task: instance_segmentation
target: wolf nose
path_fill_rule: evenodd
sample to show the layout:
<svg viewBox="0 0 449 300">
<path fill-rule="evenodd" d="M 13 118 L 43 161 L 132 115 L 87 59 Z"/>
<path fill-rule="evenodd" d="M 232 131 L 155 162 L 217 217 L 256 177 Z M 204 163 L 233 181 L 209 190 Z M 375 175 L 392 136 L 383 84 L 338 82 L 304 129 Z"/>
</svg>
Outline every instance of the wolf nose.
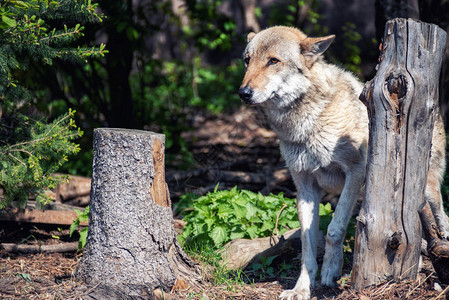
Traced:
<svg viewBox="0 0 449 300">
<path fill-rule="evenodd" d="M 239 95 L 242 101 L 247 102 L 249 102 L 251 99 L 253 95 L 253 92 L 251 88 L 247 87 L 244 87 L 239 89 Z"/>
</svg>

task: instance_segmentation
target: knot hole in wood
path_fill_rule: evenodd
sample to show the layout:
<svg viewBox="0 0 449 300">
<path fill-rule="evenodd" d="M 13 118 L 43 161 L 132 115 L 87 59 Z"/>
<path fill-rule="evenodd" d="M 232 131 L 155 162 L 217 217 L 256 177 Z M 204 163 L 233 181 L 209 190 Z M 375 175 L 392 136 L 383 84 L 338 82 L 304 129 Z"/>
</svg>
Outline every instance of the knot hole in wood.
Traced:
<svg viewBox="0 0 449 300">
<path fill-rule="evenodd" d="M 385 84 L 389 94 L 387 98 L 392 107 L 396 110 L 396 130 L 398 133 L 403 124 L 403 116 L 404 118 L 403 108 L 404 100 L 406 96 L 407 92 L 407 79 L 405 75 L 401 74 L 397 74 L 391 73 L 387 78 Z"/>
<path fill-rule="evenodd" d="M 393 250 L 399 249 L 398 248 L 402 241 L 402 233 L 400 232 L 395 232 L 388 240 L 388 247 Z"/>
</svg>

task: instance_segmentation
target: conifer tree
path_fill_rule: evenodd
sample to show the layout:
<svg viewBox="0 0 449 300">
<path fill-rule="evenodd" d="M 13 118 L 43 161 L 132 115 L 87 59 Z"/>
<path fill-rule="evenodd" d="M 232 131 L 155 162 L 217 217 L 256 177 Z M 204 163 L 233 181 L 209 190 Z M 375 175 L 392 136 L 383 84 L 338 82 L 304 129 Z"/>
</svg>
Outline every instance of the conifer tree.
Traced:
<svg viewBox="0 0 449 300">
<path fill-rule="evenodd" d="M 0 186 L 3 190 L 3 195 L 0 195 L 0 208 L 5 207 L 15 199 L 22 208 L 26 203 L 30 194 L 35 196 L 39 203 L 47 202 L 44 191 L 49 188 L 54 188 L 56 184 L 68 178 L 51 176 L 67 159 L 68 155 L 76 153 L 81 149 L 72 140 L 82 135 L 82 131 L 75 125 L 73 117 L 75 112 L 71 110 L 50 123 L 32 113 L 32 102 L 39 101 L 32 89 L 18 79 L 21 73 L 26 72 L 32 67 L 40 64 L 53 65 L 63 60 L 82 62 L 90 57 L 103 56 L 105 52 L 104 45 L 90 48 L 73 46 L 75 41 L 83 34 L 83 24 L 101 21 L 102 16 L 96 13 L 96 5 L 89 0 L 7 0 L 1 1 L 0 12 Z"/>
</svg>

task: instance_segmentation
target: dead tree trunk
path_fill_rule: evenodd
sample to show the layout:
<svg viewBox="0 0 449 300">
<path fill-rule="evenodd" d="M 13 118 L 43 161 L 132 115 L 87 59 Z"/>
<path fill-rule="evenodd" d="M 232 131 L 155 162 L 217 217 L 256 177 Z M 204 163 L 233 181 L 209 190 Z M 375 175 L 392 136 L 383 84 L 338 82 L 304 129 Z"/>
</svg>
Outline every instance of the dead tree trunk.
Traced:
<svg viewBox="0 0 449 300">
<path fill-rule="evenodd" d="M 143 131 L 120 129 L 95 129 L 94 134 L 94 152 L 89 224 L 87 244 L 81 261 L 78 268 L 78 277 L 95 288 L 96 297 L 112 299 L 128 299 L 153 298 L 154 291 L 159 288 L 167 291 L 180 279 L 192 281 L 200 279 L 195 266 L 186 256 L 177 243 L 168 191 L 165 181 L 164 166 L 165 135 Z"/>
<path fill-rule="evenodd" d="M 386 24 L 383 46 L 376 76 L 366 84 L 362 97 L 367 105 L 370 117 L 370 140 L 366 182 L 366 196 L 358 218 L 353 271 L 353 283 L 357 290 L 391 277 L 399 279 L 406 278 L 415 278 L 417 274 L 421 241 L 421 227 L 418 214 L 418 208 L 423 201 L 429 162 L 435 108 L 438 102 L 438 81 L 446 37 L 446 33 L 436 26 L 409 19 L 394 19 Z"/>
</svg>

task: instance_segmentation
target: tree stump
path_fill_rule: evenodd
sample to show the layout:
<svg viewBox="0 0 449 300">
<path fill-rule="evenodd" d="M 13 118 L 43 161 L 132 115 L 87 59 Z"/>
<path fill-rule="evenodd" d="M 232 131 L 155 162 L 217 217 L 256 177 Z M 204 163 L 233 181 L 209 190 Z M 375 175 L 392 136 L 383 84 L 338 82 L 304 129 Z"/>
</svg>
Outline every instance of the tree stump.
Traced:
<svg viewBox="0 0 449 300">
<path fill-rule="evenodd" d="M 370 118 L 370 139 L 366 181 L 365 199 L 358 218 L 352 280 L 355 288 L 360 289 L 391 277 L 398 279 L 417 277 L 421 242 L 421 227 L 418 214 L 418 208 L 423 202 L 429 164 L 434 115 L 438 101 L 438 85 L 442 56 L 444 52 L 446 33 L 437 26 L 408 19 L 394 19 L 386 24 L 383 44 L 377 73 L 373 80 L 367 83 L 361 97 L 367 105 Z"/>
<path fill-rule="evenodd" d="M 171 206 L 164 173 L 164 158 L 165 136 L 145 131 L 103 128 L 94 130 L 94 150 L 89 225 L 87 243 L 83 256 L 78 268 L 78 277 L 95 288 L 95 294 L 101 298 L 116 299 L 152 299 L 156 288 L 168 291 L 174 285 L 176 280 L 188 280 L 192 282 L 201 278 L 196 270 L 196 266 L 190 261 L 177 243 L 173 222 Z"/>
</svg>

